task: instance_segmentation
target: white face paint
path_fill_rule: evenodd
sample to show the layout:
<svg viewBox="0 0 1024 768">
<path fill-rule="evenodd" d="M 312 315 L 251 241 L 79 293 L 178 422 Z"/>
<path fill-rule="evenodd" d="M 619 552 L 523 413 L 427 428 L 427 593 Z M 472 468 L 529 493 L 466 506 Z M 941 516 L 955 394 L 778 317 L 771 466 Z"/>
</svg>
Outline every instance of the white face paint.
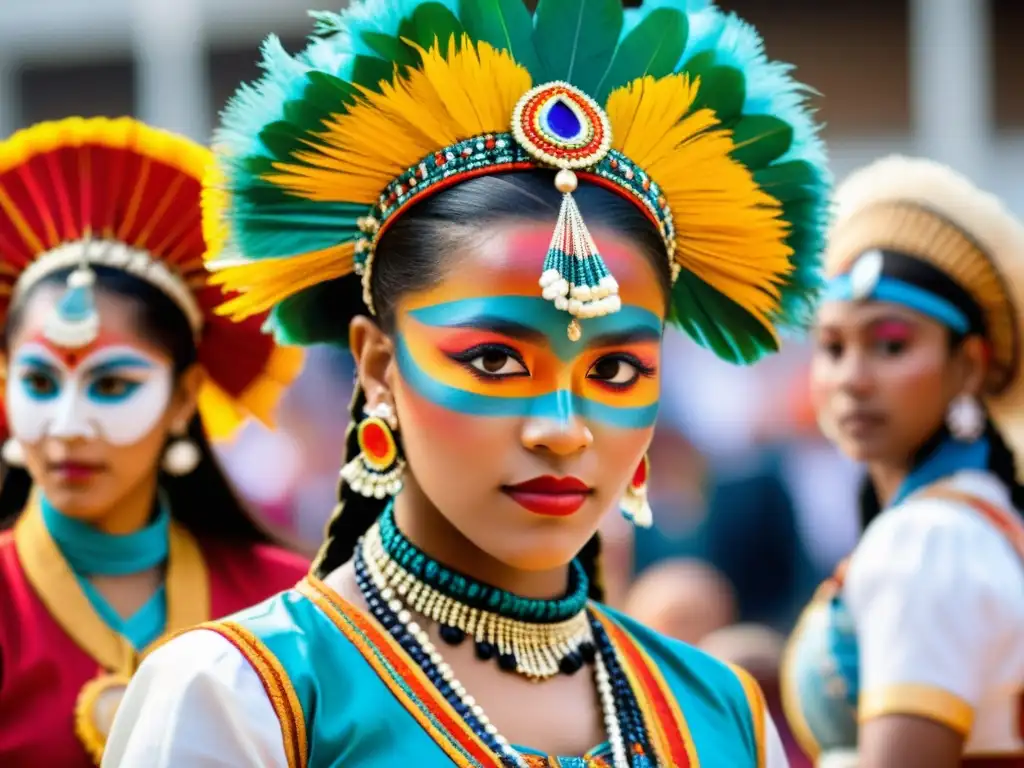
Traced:
<svg viewBox="0 0 1024 768">
<path fill-rule="evenodd" d="M 120 445 L 130 445 L 140 440 L 155 427 L 170 402 L 173 379 L 172 367 L 128 345 L 103 346 L 70 367 L 56 351 L 41 343 L 29 342 L 15 350 L 7 379 L 6 399 L 8 415 L 13 435 L 21 442 L 33 444 L 46 437 L 97 439 Z"/>
</svg>

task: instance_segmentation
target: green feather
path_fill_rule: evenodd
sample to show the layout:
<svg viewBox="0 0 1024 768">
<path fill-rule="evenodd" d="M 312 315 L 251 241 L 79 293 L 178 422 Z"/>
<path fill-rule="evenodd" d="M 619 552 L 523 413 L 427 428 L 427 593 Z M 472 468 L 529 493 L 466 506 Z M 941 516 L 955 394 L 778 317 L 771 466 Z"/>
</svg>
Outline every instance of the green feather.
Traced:
<svg viewBox="0 0 1024 768">
<path fill-rule="evenodd" d="M 348 107 L 356 103 L 359 92 L 353 85 L 327 73 L 316 71 L 310 71 L 307 75 L 307 83 L 303 92 L 303 97 L 326 113 L 332 115 L 344 114 Z"/>
<path fill-rule="evenodd" d="M 768 115 L 748 115 L 740 118 L 733 127 L 733 139 L 736 146 L 732 153 L 733 157 L 748 168 L 753 169 L 764 168 L 787 152 L 792 144 L 793 130 L 789 124 L 779 118 Z"/>
<path fill-rule="evenodd" d="M 459 15 L 466 32 L 475 41 L 484 41 L 498 49 L 508 51 L 516 61 L 530 72 L 535 84 L 540 82 L 541 68 L 534 43 L 533 32 L 533 20 L 522 0 L 460 0 Z"/>
<path fill-rule="evenodd" d="M 615 53 L 623 23 L 623 12 L 621 0 L 538 0 L 533 40 L 542 62 L 543 79 L 537 82 L 561 80 L 574 85 L 590 95 L 595 93 L 609 61 Z"/>
<path fill-rule="evenodd" d="M 688 35 L 688 20 L 685 14 L 675 8 L 657 8 L 644 18 L 619 44 L 614 56 L 596 89 L 594 97 L 600 104 L 604 104 L 610 92 L 646 75 L 661 78 L 673 72 L 684 52 Z"/>
<path fill-rule="evenodd" d="M 276 161 L 292 161 L 292 153 L 305 147 L 302 134 L 303 128 L 297 127 L 287 120 L 280 120 L 267 125 L 260 131 L 259 138 Z M 287 104 L 284 108 L 287 112 Z"/>
<path fill-rule="evenodd" d="M 771 333 L 760 322 L 731 300 L 693 274 L 684 270 L 673 287 L 673 299 L 670 321 L 678 326 L 699 344 L 711 350 L 722 359 L 737 364 L 749 364 L 778 349 L 778 343 Z"/>
<path fill-rule="evenodd" d="M 679 71 L 688 73 L 693 80 L 698 77 L 702 77 L 715 65 L 716 59 L 716 52 L 713 50 L 708 50 L 691 57 Z"/>
<path fill-rule="evenodd" d="M 442 56 L 447 56 L 449 43 L 454 38 L 457 50 L 465 30 L 461 21 L 445 6 L 434 2 L 428 2 L 416 7 L 409 22 L 409 29 L 405 30 L 403 25 L 402 34 L 417 43 L 421 47 L 428 50 L 437 42 Z"/>
<path fill-rule="evenodd" d="M 381 92 L 380 82 L 390 83 L 394 80 L 396 68 L 393 62 L 374 57 L 361 55 L 354 58 L 351 74 L 351 82 L 377 92 Z"/>
<path fill-rule="evenodd" d="M 790 161 L 755 170 L 754 178 L 759 186 L 782 203 L 817 199 L 821 192 L 819 187 L 821 183 L 818 177 L 819 172 L 806 161 Z"/>
<path fill-rule="evenodd" d="M 362 41 L 384 60 L 395 63 L 402 67 L 414 67 L 420 63 L 420 56 L 416 51 L 397 37 L 370 30 L 364 30 L 361 34 Z"/>
<path fill-rule="evenodd" d="M 279 344 L 307 346 L 317 344 L 329 344 L 347 348 L 349 323 L 355 315 L 366 314 L 361 295 L 361 281 L 354 275 L 317 284 L 283 301 L 272 309 L 270 318 L 275 332 L 275 339 Z"/>
<path fill-rule="evenodd" d="M 706 108 L 712 109 L 721 123 L 727 126 L 741 115 L 746 95 L 744 75 L 739 69 L 723 66 L 713 66 L 702 72 L 699 89 L 691 110 Z"/>
</svg>

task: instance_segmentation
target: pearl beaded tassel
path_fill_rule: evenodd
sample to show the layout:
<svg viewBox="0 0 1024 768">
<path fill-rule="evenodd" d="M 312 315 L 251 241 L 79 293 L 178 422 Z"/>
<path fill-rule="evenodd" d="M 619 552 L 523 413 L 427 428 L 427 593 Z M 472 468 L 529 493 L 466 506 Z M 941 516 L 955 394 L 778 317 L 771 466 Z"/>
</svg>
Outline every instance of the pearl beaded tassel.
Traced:
<svg viewBox="0 0 1024 768">
<path fill-rule="evenodd" d="M 472 636 L 477 644 L 497 649 L 499 658 L 515 658 L 515 671 L 531 679 L 538 680 L 549 678 L 562 672 L 572 674 L 593 658 L 594 645 L 591 627 L 585 609 L 566 621 L 543 624 L 518 621 L 499 614 L 470 607 L 444 595 L 415 578 L 389 557 L 384 549 L 379 527 L 375 526 L 365 536 L 365 552 L 371 572 L 380 573 L 387 586 L 394 590 L 412 609 L 444 627 L 453 627 L 466 635 Z"/>
<path fill-rule="evenodd" d="M 471 716 L 467 721 L 472 728 L 474 719 L 479 727 L 498 747 L 499 754 L 517 768 L 528 768 L 527 762 L 497 730 L 482 708 L 455 677 L 451 667 L 447 664 L 430 639 L 427 632 L 413 619 L 411 613 L 388 584 L 384 575 L 373 564 L 367 552 L 367 540 L 364 536 L 357 553 L 357 574 L 364 566 L 372 586 L 378 591 L 381 602 L 390 610 L 412 639 L 418 644 L 429 663 L 434 665 L 441 677 Z M 614 768 L 632 768 L 620 726 L 614 691 L 608 670 L 600 653 L 595 660 L 595 680 L 602 709 L 603 719 L 611 748 Z M 368 592 L 369 585 L 359 584 L 368 603 L 372 597 Z M 375 525 L 370 531 L 377 530 Z"/>
</svg>

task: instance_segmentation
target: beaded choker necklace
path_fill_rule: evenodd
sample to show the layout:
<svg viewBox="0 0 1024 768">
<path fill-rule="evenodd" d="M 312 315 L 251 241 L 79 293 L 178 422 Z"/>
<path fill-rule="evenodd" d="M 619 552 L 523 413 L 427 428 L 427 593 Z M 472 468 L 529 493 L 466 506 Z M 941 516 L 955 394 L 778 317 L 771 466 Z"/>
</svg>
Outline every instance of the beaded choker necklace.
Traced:
<svg viewBox="0 0 1024 768">
<path fill-rule="evenodd" d="M 575 674 L 587 663 L 595 662 L 596 649 L 586 609 L 588 582 L 582 567 L 574 562 L 569 593 L 558 601 L 523 598 L 483 584 L 438 564 L 405 538 L 395 524 L 390 506 L 363 539 L 362 552 L 371 578 L 415 612 L 437 623 L 443 640 L 450 645 L 459 645 L 468 635 L 473 637 L 477 657 L 482 660 L 496 659 L 500 668 L 536 680 L 546 679 L 559 673 Z"/>
<path fill-rule="evenodd" d="M 416 589 L 421 594 L 425 585 L 406 572 L 398 587 L 391 587 L 382 569 L 371 564 L 374 558 L 370 553 L 376 546 L 374 539 L 383 547 L 383 518 L 363 538 L 356 549 L 354 560 L 356 581 L 373 616 L 395 639 L 465 722 L 507 768 L 529 768 L 532 764 L 529 758 L 521 754 L 501 735 L 480 706 L 457 679 L 422 627 L 416 622 L 404 600 Z M 654 764 L 650 758 L 654 753 L 635 694 L 610 641 L 599 621 L 584 609 L 582 614 L 593 649 L 594 675 L 602 710 L 603 719 L 611 748 L 613 768 L 649 768 Z M 444 568 L 419 551 L 422 566 L 435 575 Z M 457 612 L 468 614 L 469 608 L 463 603 Z"/>
</svg>

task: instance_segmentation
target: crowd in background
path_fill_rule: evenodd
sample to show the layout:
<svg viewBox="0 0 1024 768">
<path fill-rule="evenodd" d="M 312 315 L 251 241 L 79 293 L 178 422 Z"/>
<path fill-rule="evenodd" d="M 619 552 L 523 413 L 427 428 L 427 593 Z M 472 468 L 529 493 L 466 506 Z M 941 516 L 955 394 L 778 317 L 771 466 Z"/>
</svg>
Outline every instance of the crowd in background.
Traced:
<svg viewBox="0 0 1024 768">
<path fill-rule="evenodd" d="M 603 523 L 603 576 L 610 603 L 655 628 L 744 667 L 758 677 L 773 707 L 780 707 L 777 677 L 784 637 L 818 584 L 852 548 L 859 530 L 855 503 L 860 472 L 820 436 L 807 394 L 808 348 L 794 341 L 783 354 L 754 368 L 739 368 L 723 363 L 672 331 L 665 341 L 660 421 L 651 449 L 650 495 L 655 523 L 651 529 L 636 529 L 614 512 Z M 309 552 L 314 553 L 334 505 L 354 375 L 351 357 L 344 351 L 318 347 L 311 352 L 304 373 L 283 402 L 274 433 L 253 425 L 221 452 L 225 465 L 241 491 L 275 528 L 286 531 Z M 782 734 L 790 743 L 794 768 L 806 765 L 789 734 Z"/>
</svg>

